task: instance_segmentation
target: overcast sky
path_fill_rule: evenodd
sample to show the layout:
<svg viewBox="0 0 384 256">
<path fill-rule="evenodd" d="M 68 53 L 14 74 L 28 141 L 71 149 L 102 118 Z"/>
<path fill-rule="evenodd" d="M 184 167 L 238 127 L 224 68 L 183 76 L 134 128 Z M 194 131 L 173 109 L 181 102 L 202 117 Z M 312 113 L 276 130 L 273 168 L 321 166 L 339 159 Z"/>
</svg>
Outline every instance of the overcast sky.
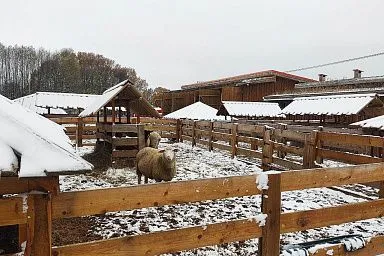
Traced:
<svg viewBox="0 0 384 256">
<path fill-rule="evenodd" d="M 139 76 L 147 80 L 151 87 L 163 86 L 170 89 L 179 89 L 180 85 L 270 69 L 282 71 L 340 60 L 384 51 L 384 1 L 377 0 L 363 1 L 348 0 L 290 1 L 235 1 L 211 0 L 177 1 L 165 0 L 151 1 L 147 0 L 129 1 L 124 0 L 104 1 L 93 1 L 68 0 L 64 1 L 42 0 L 29 1 L 14 0 L 1 2 L 0 29 L 0 42 L 6 45 L 29 45 L 54 50 L 65 48 L 98 53 L 115 60 L 118 64 L 135 68 Z M 370 59 L 295 73 L 316 79 L 318 73 L 326 73 L 330 79 L 352 77 L 352 69 L 357 68 L 364 70 L 363 76 L 384 75 L 384 55 Z"/>
</svg>

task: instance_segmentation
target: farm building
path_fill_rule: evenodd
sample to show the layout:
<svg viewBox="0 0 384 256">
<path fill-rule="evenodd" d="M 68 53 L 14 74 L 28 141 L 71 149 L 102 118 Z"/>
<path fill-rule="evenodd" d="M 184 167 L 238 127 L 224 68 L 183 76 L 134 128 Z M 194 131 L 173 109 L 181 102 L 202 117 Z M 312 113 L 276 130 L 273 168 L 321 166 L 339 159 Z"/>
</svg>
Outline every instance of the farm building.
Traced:
<svg viewBox="0 0 384 256">
<path fill-rule="evenodd" d="M 181 86 L 181 90 L 167 91 L 162 92 L 155 95 L 154 100 L 155 105 L 163 109 L 164 114 L 168 114 L 193 103 L 200 101 L 214 108 L 218 109 L 223 101 L 262 101 L 264 96 L 283 92 L 294 89 L 296 83 L 313 82 L 314 80 L 307 78 L 286 73 L 273 70 L 259 72 L 231 77 L 185 85 Z"/>
<path fill-rule="evenodd" d="M 347 94 L 323 96 L 306 97 L 294 98 L 292 102 L 282 110 L 282 114 L 286 115 L 287 119 L 300 120 L 320 120 L 321 123 L 327 122 L 348 124 L 356 121 L 361 120 L 378 115 L 384 114 L 384 105 L 377 94 L 372 93 L 370 94 Z"/>
<path fill-rule="evenodd" d="M 80 111 L 84 110 L 87 106 L 95 100 L 100 95 L 84 94 L 65 93 L 47 92 L 36 92 L 36 93 L 15 99 L 14 101 L 31 110 L 39 114 L 46 115 L 62 115 L 73 114 L 78 115 Z"/>
<path fill-rule="evenodd" d="M 0 143 L 0 198 L 5 194 L 11 194 L 24 193 L 22 198 L 10 199 L 10 202 L 15 204 L 12 211 L 15 217 L 26 213 L 28 192 L 34 191 L 36 213 L 40 211 L 41 203 L 40 199 L 46 196 L 47 191 L 57 193 L 59 189 L 59 183 L 58 176 L 62 174 L 73 174 L 93 169 L 93 166 L 76 154 L 72 146 L 68 137 L 61 126 L 47 119 L 0 95 L 0 120 L 1 124 Z M 23 229 L 14 224 L 20 224 L 15 222 L 10 225 L 0 225 L 0 252 L 10 253 L 19 251 L 19 245 L 27 239 L 23 234 Z M 2 201 L 2 215 L 8 212 L 3 208 L 8 205 Z M 36 236 L 40 235 L 40 229 L 35 226 Z M 46 232 L 51 232 L 48 228 Z"/>
<path fill-rule="evenodd" d="M 293 98 L 304 97 L 324 96 L 338 94 L 364 94 L 377 93 L 381 100 L 384 101 L 384 76 L 364 77 L 361 76 L 362 71 L 355 68 L 353 78 L 325 81 L 326 74 L 319 74 L 319 81 L 296 84 L 294 88 L 290 91 L 265 96 L 264 101 L 279 103 L 280 107 L 284 108 L 293 101 Z"/>
<path fill-rule="evenodd" d="M 228 101 L 223 101 L 218 111 L 218 115 L 227 117 L 227 116 L 239 118 L 245 118 L 249 119 L 256 118 L 278 118 L 282 117 L 281 113 L 281 109 L 277 103 L 255 102 Z"/>
<path fill-rule="evenodd" d="M 85 117 L 93 115 L 97 115 L 97 129 L 96 133 L 99 146 L 101 141 L 106 142 L 110 145 L 106 148 L 111 148 L 111 152 L 112 159 L 117 158 L 135 158 L 138 151 L 145 146 L 145 142 L 144 125 L 140 124 L 131 124 L 130 117 L 133 113 L 139 118 L 140 116 L 153 117 L 160 117 L 160 115 L 135 87 L 131 81 L 126 80 L 108 89 L 82 112 L 79 115 L 79 117 Z M 125 111 L 126 117 L 126 123 L 123 123 L 123 108 Z M 111 119 L 108 118 L 110 108 Z M 100 113 L 102 113 L 103 119 L 100 118 Z"/>
<path fill-rule="evenodd" d="M 384 115 L 380 115 L 375 117 L 364 120 L 350 124 L 351 127 L 358 127 L 362 128 L 363 132 L 366 134 L 382 136 L 384 135 Z"/>
<path fill-rule="evenodd" d="M 164 118 L 179 119 L 188 119 L 207 120 L 223 120 L 224 118 L 215 114 L 217 114 L 217 110 L 201 102 L 196 102 L 192 104 L 169 114 L 163 117 L 166 117 Z"/>
</svg>

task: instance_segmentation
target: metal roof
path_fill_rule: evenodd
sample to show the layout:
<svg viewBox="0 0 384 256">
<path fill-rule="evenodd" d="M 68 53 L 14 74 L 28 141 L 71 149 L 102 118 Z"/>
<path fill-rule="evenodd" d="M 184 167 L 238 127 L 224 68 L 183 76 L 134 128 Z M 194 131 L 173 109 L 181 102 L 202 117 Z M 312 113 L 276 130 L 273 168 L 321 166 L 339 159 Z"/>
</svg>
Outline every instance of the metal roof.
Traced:
<svg viewBox="0 0 384 256">
<path fill-rule="evenodd" d="M 236 117 L 281 117 L 281 110 L 278 103 L 257 102 L 251 102 L 229 101 L 223 101 L 218 111 L 218 115 L 224 115 Z"/>
<path fill-rule="evenodd" d="M 371 102 L 374 100 L 380 101 L 376 94 L 347 94 L 345 95 L 319 96 L 314 97 L 310 97 L 294 98 L 292 103 L 282 110 L 282 114 L 301 115 L 307 114 L 316 115 L 346 115 L 357 114 Z"/>
</svg>

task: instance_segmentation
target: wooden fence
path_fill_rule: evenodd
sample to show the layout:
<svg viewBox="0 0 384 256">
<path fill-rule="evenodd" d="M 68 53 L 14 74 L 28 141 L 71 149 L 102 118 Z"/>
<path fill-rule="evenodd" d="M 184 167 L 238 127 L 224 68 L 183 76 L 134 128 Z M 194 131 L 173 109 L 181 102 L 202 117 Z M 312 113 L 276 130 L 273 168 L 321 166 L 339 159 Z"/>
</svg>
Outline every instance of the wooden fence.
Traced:
<svg viewBox="0 0 384 256">
<path fill-rule="evenodd" d="M 169 253 L 206 246 L 259 238 L 259 255 L 266 256 L 280 255 L 280 234 L 293 232 L 373 218 L 381 218 L 384 214 L 384 199 L 380 199 L 332 207 L 285 213 L 281 213 L 281 193 L 296 190 L 344 185 L 348 184 L 384 181 L 384 162 L 339 168 L 309 169 L 285 172 L 267 172 L 259 175 L 268 175 L 268 190 L 259 190 L 256 185 L 258 175 L 251 175 L 154 184 L 126 187 L 69 192 L 55 193 L 55 189 L 41 193 L 29 194 L 27 200 L 19 197 L 9 197 L 0 199 L 0 226 L 15 224 L 23 224 L 28 226 L 22 235 L 27 241 L 27 250 L 35 255 L 118 255 L 155 255 L 163 253 Z M 51 221 L 55 219 L 101 214 L 114 211 L 130 210 L 142 208 L 245 196 L 261 195 L 261 213 L 267 215 L 264 226 L 258 222 L 260 215 L 251 218 L 234 220 L 224 222 L 131 236 L 55 247 L 51 248 Z M 373 255 L 384 253 L 384 236 L 378 236 L 369 240 L 366 247 L 354 253 L 353 255 Z M 326 255 L 327 250 L 334 249 L 333 255 L 351 255 L 340 244 L 318 250 L 310 255 Z M 0 179 L 0 188 L 9 183 L 8 179 Z M 12 187 L 14 192 L 23 192 L 25 188 Z M 28 208 L 22 207 L 26 200 Z"/>
</svg>

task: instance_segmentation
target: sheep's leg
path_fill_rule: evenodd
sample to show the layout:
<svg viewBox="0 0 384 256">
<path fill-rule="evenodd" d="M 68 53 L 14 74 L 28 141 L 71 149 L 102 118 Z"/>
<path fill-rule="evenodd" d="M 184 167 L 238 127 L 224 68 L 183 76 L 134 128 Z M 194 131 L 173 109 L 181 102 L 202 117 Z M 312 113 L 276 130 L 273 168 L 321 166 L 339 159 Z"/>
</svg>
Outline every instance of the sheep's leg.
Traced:
<svg viewBox="0 0 384 256">
<path fill-rule="evenodd" d="M 148 177 L 144 176 L 145 177 L 144 181 L 146 185 L 148 182 Z"/>
<path fill-rule="evenodd" d="M 141 184 L 141 178 L 142 174 L 141 173 L 137 173 L 138 177 L 138 184 Z"/>
</svg>

